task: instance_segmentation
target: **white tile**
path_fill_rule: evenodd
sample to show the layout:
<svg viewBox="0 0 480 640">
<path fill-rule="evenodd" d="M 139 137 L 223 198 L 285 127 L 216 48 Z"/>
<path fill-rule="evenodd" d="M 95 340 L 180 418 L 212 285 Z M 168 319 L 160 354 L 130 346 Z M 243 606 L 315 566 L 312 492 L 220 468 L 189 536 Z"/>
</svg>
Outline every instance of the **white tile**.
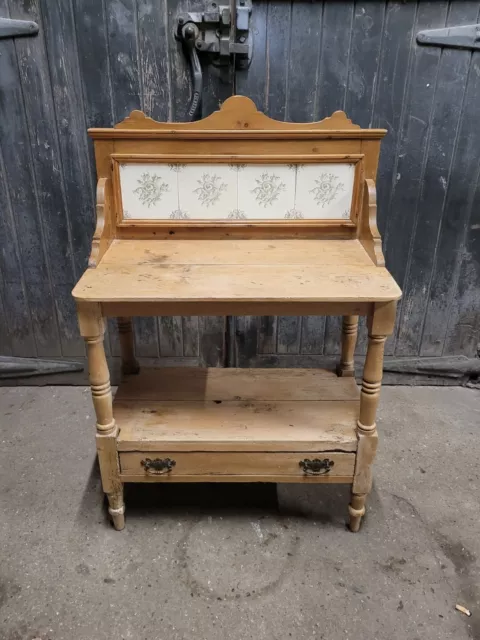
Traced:
<svg viewBox="0 0 480 640">
<path fill-rule="evenodd" d="M 350 215 L 355 171 L 353 163 L 319 163 L 298 165 L 295 195 L 295 209 L 301 212 L 304 219 L 348 219 Z"/>
<path fill-rule="evenodd" d="M 239 204 L 238 209 L 245 212 L 247 219 L 284 219 L 288 210 L 293 209 L 294 203 L 295 173 L 288 165 L 273 164 L 269 165 L 249 164 L 238 172 L 238 196 Z"/>
<path fill-rule="evenodd" d="M 189 219 L 227 219 L 230 211 L 237 209 L 237 173 L 230 168 L 228 164 L 187 164 L 179 174 L 179 209 L 186 214 Z"/>
<path fill-rule="evenodd" d="M 177 175 L 167 164 L 138 163 L 120 164 L 120 180 L 122 197 L 123 215 L 124 219 L 151 219 L 156 220 L 168 218 L 168 213 L 178 207 Z"/>
<path fill-rule="evenodd" d="M 173 219 L 216 219 L 220 220 L 237 219 L 259 220 L 290 219 L 348 219 L 350 215 L 354 178 L 354 163 L 324 163 L 296 165 L 262 164 L 237 165 L 219 164 L 141 164 L 134 163 L 120 165 L 120 175 L 124 218 L 160 220 Z"/>
</svg>

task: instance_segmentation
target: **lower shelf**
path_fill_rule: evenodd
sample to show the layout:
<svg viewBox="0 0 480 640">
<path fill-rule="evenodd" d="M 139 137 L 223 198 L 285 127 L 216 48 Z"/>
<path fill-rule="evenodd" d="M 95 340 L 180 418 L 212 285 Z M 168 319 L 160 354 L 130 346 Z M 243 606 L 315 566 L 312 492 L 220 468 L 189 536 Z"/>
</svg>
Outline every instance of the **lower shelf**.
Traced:
<svg viewBox="0 0 480 640">
<path fill-rule="evenodd" d="M 144 370 L 138 375 L 129 377 L 120 386 L 114 401 L 114 415 L 120 430 L 117 442 L 122 480 L 126 482 L 190 481 L 352 482 L 357 445 L 356 424 L 359 406 L 359 393 L 353 378 L 340 378 L 330 371 L 311 369 L 199 369 L 177 368 Z M 333 463 L 328 470 L 322 469 L 319 474 L 309 475 L 300 466 L 304 459 L 328 459 Z M 175 460 L 175 465 L 158 473 L 145 460 L 164 460 Z"/>
</svg>

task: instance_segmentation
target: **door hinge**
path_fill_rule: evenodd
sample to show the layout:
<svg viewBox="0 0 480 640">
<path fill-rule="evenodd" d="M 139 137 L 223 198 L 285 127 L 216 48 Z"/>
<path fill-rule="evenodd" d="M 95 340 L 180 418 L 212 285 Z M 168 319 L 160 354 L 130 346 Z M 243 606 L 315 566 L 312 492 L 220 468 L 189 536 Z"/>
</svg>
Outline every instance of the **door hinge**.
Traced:
<svg viewBox="0 0 480 640">
<path fill-rule="evenodd" d="M 37 34 L 39 30 L 38 24 L 32 21 L 22 20 L 17 20 L 5 18 L 0 18 L 0 39 L 5 38 L 23 36 L 32 36 Z"/>
<path fill-rule="evenodd" d="M 457 48 L 475 50 L 480 50 L 480 24 L 472 24 L 474 25 L 454 26 L 445 28 L 425 30 L 417 33 L 417 43 L 423 45 L 438 46 L 452 48 Z"/>
</svg>

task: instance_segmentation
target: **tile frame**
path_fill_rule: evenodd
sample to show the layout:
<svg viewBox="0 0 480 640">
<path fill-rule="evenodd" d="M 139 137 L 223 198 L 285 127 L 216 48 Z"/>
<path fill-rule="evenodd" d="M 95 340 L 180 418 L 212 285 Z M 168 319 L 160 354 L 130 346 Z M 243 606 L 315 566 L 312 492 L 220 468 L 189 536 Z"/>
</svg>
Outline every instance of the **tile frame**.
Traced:
<svg viewBox="0 0 480 640">
<path fill-rule="evenodd" d="M 362 188 L 364 175 L 364 153 L 345 154 L 287 154 L 283 155 L 275 154 L 262 155 L 242 154 L 229 155 L 225 154 L 130 154 L 112 153 L 110 157 L 112 162 L 113 186 L 113 201 L 116 218 L 116 226 L 121 228 L 142 227 L 158 228 L 167 227 L 196 228 L 207 227 L 249 227 L 286 227 L 341 228 L 356 227 L 361 207 Z M 177 163 L 194 164 L 317 164 L 351 163 L 355 165 L 355 171 L 349 219 L 330 218 L 318 219 L 251 219 L 247 220 L 217 219 L 197 219 L 187 220 L 124 218 L 121 189 L 120 172 L 120 165 L 129 163 L 156 164 L 173 164 Z"/>
</svg>

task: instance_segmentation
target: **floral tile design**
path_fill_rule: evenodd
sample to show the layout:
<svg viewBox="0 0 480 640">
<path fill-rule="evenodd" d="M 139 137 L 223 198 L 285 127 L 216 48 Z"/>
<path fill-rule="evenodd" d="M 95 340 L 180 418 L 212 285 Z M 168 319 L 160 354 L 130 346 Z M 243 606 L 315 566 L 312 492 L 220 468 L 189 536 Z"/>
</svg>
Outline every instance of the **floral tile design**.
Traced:
<svg viewBox="0 0 480 640">
<path fill-rule="evenodd" d="M 214 173 L 204 173 L 201 178 L 202 179 L 196 181 L 200 186 L 193 190 L 198 195 L 198 199 L 202 206 L 206 206 L 208 207 L 217 202 L 221 194 L 227 189 L 227 184 L 221 181 L 220 177 Z"/>
<path fill-rule="evenodd" d="M 295 209 L 289 209 L 285 214 L 285 219 L 304 219 L 304 215 L 299 211 Z"/>
<path fill-rule="evenodd" d="M 255 179 L 257 186 L 251 190 L 251 193 L 255 194 L 256 201 L 264 207 L 270 206 L 278 199 L 281 192 L 285 190 L 286 186 L 284 182 L 282 182 L 279 176 L 274 173 L 263 172 L 259 177 Z"/>
<path fill-rule="evenodd" d="M 341 181 L 340 183 L 338 176 L 332 173 L 321 174 L 320 179 L 315 179 L 316 186 L 309 192 L 314 194 L 315 203 L 323 205 L 322 207 L 334 201 L 338 194 L 344 192 L 345 186 Z"/>
<path fill-rule="evenodd" d="M 247 216 L 244 211 L 237 209 L 233 209 L 228 215 L 228 219 L 243 220 L 247 219 Z"/>
<path fill-rule="evenodd" d="M 237 172 L 231 170 L 227 163 L 221 164 L 189 164 L 177 175 L 179 180 L 179 209 L 188 211 L 191 219 L 204 219 L 208 220 L 223 219 L 228 219 L 228 215 L 231 210 L 239 208 L 237 201 Z"/>
<path fill-rule="evenodd" d="M 318 163 L 297 164 L 247 164 L 237 163 L 195 164 L 174 163 L 162 164 L 144 163 L 120 164 L 120 170 L 123 214 L 126 219 L 177 220 L 279 220 L 350 219 L 355 170 L 354 163 Z"/>
<path fill-rule="evenodd" d="M 124 219 L 148 219 L 152 220 L 167 219 L 170 213 L 178 208 L 178 189 L 177 174 L 171 171 L 167 164 L 139 163 L 121 164 L 119 168 L 122 198 L 123 212 Z"/>
<path fill-rule="evenodd" d="M 169 185 L 165 182 L 163 182 L 160 175 L 153 173 L 144 172 L 137 181 L 139 186 L 133 192 L 137 193 L 141 203 L 149 207 L 156 204 L 161 200 L 163 193 L 169 190 Z"/>
<path fill-rule="evenodd" d="M 303 169 L 297 172 L 295 206 L 304 213 L 306 219 L 348 219 L 350 215 L 353 191 L 355 171 L 354 163 L 326 163 L 324 164 L 313 164 L 305 165 Z M 348 211 L 347 217 L 344 215 Z"/>
<path fill-rule="evenodd" d="M 191 218 L 188 214 L 188 212 L 178 209 L 169 214 L 169 219 L 186 220 Z"/>
<path fill-rule="evenodd" d="M 267 220 L 284 219 L 286 211 L 295 208 L 295 172 L 289 169 L 286 164 L 271 164 L 267 165 L 251 164 L 238 173 L 238 208 L 246 212 L 248 219 Z"/>
</svg>

